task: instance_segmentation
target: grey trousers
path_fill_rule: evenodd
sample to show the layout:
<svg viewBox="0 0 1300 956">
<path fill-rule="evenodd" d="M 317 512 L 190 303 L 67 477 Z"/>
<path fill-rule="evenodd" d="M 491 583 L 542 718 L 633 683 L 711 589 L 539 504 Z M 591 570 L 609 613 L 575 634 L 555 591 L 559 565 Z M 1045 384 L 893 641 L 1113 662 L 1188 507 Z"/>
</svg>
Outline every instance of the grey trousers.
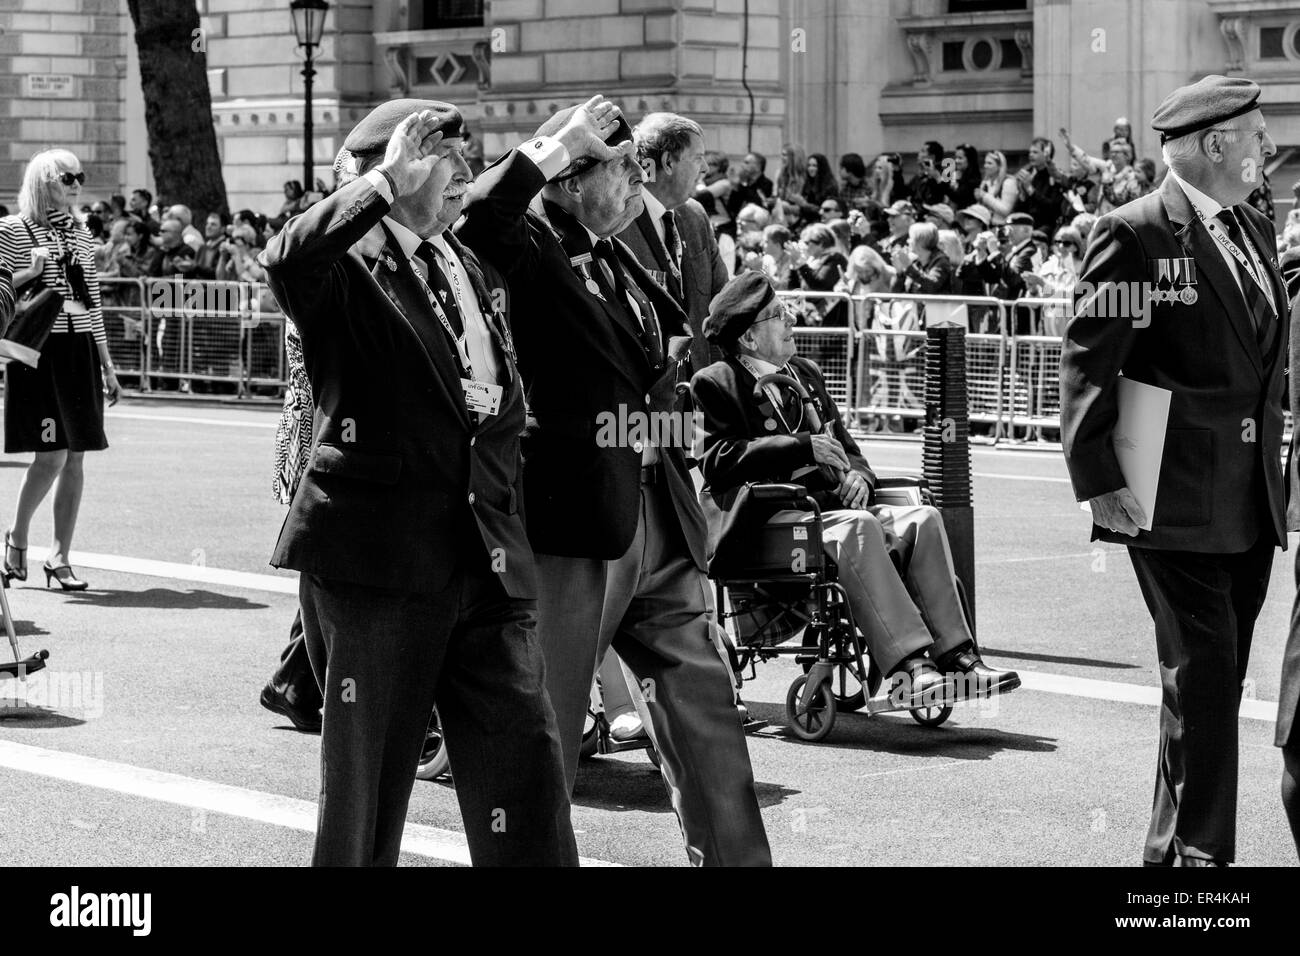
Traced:
<svg viewBox="0 0 1300 956">
<path fill-rule="evenodd" d="M 611 644 L 639 681 L 652 720 L 648 728 L 661 757 L 661 767 L 693 865 L 771 865 L 770 851 L 754 787 L 753 774 L 728 670 L 711 638 L 712 596 L 706 576 L 694 566 L 665 485 L 642 485 L 638 529 L 626 554 L 615 560 L 536 555 L 540 578 L 538 633 L 546 662 L 546 687 L 556 715 L 570 794 L 576 777 L 579 748 L 591 684 L 598 665 Z"/>
<path fill-rule="evenodd" d="M 836 510 L 822 513 L 824 542 L 828 554 L 836 563 L 856 622 L 864 636 L 876 668 L 886 674 L 907 655 L 928 648 L 934 658 L 973 639 L 961 609 L 952 557 L 939 511 L 929 506 L 872 506 L 864 510 Z M 809 513 L 800 511 L 781 511 L 769 523 L 807 522 Z"/>
</svg>

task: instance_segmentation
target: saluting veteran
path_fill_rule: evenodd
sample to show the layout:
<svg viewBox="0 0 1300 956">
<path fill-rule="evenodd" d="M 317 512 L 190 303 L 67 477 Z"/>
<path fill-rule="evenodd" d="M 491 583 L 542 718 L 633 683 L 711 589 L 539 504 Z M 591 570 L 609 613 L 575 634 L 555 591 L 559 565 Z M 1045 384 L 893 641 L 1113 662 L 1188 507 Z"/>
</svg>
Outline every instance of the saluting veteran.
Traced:
<svg viewBox="0 0 1300 956">
<path fill-rule="evenodd" d="M 272 290 L 299 330 L 313 400 L 314 444 L 271 564 L 300 571 L 302 621 L 312 665 L 324 695 L 320 808 L 314 863 L 320 865 L 393 864 L 397 861 L 413 776 L 435 700 L 440 714 L 472 859 L 477 864 L 577 864 L 554 716 L 546 697 L 535 625 L 536 572 L 524 527 L 519 434 L 524 424 L 523 392 L 501 297 L 490 293 L 505 284 L 446 231 L 460 213 L 470 171 L 462 157 L 462 116 L 453 105 L 431 101 L 397 100 L 376 107 L 349 135 L 344 146 L 357 158 L 360 177 L 290 221 L 263 253 Z"/>
<path fill-rule="evenodd" d="M 725 551 L 744 550 L 756 517 L 747 508 L 747 482 L 792 482 L 805 486 L 822 507 L 826 551 L 837 563 L 856 623 L 865 637 L 876 670 L 891 680 L 891 689 L 908 707 L 922 707 L 952 697 L 954 677 L 963 678 L 977 690 L 993 694 L 1019 687 L 1019 675 L 987 667 L 978 655 L 960 604 L 949 545 L 939 511 L 930 506 L 902 507 L 872 504 L 876 476 L 845 426 L 816 363 L 796 355 L 793 312 L 783 306 L 767 276 L 751 270 L 730 281 L 714 300 L 704 326 L 704 335 L 726 353 L 726 358 L 695 374 L 691 388 L 705 427 L 699 464 L 706 483 L 700 496 L 709 525 L 709 559 L 726 562 Z M 764 410 L 752 394 L 760 378 L 778 371 L 804 384 L 833 433 L 813 433 L 799 399 L 774 392 Z M 770 521 L 789 525 L 807 516 L 803 511 L 781 511 Z"/>
<path fill-rule="evenodd" d="M 1060 370 L 1063 446 L 1076 497 L 1092 507 L 1092 538 L 1126 545 L 1154 625 L 1162 688 L 1159 753 L 1152 812 L 1143 859 L 1148 865 L 1216 865 L 1234 861 L 1237 791 L 1238 711 L 1256 619 L 1265 596 L 1275 548 L 1286 543 L 1281 445 L 1288 314 L 1275 256 L 1272 223 L 1246 203 L 1275 147 L 1258 104 L 1261 88 L 1247 79 L 1212 75 L 1168 95 L 1152 117 L 1169 171 L 1161 189 L 1104 215 L 1094 227 L 1075 296 L 1075 317 L 1068 325 Z M 1171 392 L 1154 512 L 1148 516 L 1136 500 L 1116 456 L 1121 377 Z"/>
<path fill-rule="evenodd" d="M 513 318 L 531 417 L 525 443 L 524 487 L 540 577 L 539 631 L 546 656 L 547 683 L 557 716 L 569 788 L 574 784 L 583 723 L 595 668 L 611 644 L 643 686 L 664 774 L 692 863 L 709 865 L 764 865 L 771 860 L 728 669 L 711 641 L 711 592 L 704 574 L 704 523 L 687 470 L 681 433 L 647 440 L 629 435 L 609 439 L 601 421 L 651 421 L 673 410 L 675 364 L 688 350 L 686 317 L 674 298 L 656 283 L 617 236 L 642 211 L 642 173 L 622 114 L 600 96 L 549 118 L 525 147 L 512 150 L 475 180 L 458 237 L 506 274 L 515 308 Z M 548 147 L 554 135 L 583 113 L 594 117 L 602 138 L 586 153 Z"/>
</svg>

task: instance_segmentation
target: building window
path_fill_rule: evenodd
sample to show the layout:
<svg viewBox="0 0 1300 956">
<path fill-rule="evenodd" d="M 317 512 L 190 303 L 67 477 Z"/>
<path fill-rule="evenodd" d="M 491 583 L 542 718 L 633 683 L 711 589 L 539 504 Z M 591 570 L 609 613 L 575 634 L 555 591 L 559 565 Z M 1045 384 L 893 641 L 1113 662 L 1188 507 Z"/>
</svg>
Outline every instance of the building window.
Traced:
<svg viewBox="0 0 1300 956">
<path fill-rule="evenodd" d="M 948 0 L 948 12 L 953 14 L 964 13 L 1000 11 L 1015 11 L 1028 9 L 1028 0 Z"/>
<path fill-rule="evenodd" d="M 1260 28 L 1259 39 L 1259 59 L 1284 59 L 1286 55 L 1284 51 L 1284 41 L 1285 27 L 1278 26 Z"/>
<path fill-rule="evenodd" d="M 421 29 L 450 29 L 484 26 L 484 0 L 423 0 L 423 12 Z"/>
</svg>

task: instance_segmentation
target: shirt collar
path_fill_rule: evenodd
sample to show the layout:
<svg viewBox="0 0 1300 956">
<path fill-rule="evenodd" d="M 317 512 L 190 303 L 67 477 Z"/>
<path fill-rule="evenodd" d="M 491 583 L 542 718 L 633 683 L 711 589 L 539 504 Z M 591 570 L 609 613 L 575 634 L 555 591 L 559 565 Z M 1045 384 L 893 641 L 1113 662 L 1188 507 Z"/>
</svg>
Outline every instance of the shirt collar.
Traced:
<svg viewBox="0 0 1300 956">
<path fill-rule="evenodd" d="M 1183 190 L 1191 203 L 1195 208 L 1200 210 L 1206 219 L 1213 219 L 1224 207 L 1216 200 L 1201 191 L 1187 182 L 1170 168 L 1169 173 Z"/>
<path fill-rule="evenodd" d="M 781 371 L 781 367 L 751 355 L 740 355 L 739 359 L 742 365 L 753 374 L 756 379 L 761 379 L 764 375 L 773 374 Z"/>
<path fill-rule="evenodd" d="M 643 186 L 642 191 L 645 207 L 650 216 L 653 221 L 661 221 L 667 211 L 662 202 L 657 199 L 654 194 Z"/>
<path fill-rule="evenodd" d="M 408 261 L 414 257 L 423 241 L 420 237 L 408 228 L 391 217 L 385 216 L 382 220 L 389 228 Z"/>
</svg>

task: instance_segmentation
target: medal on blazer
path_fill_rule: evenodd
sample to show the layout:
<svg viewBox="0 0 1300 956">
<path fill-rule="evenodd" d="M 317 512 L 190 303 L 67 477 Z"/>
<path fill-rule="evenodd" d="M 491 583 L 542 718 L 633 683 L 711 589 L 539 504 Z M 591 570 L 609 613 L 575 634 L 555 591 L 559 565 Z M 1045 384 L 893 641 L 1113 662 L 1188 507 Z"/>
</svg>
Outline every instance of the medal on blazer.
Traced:
<svg viewBox="0 0 1300 956">
<path fill-rule="evenodd" d="M 589 269 L 593 259 L 591 252 L 570 258 L 571 265 L 584 281 L 587 291 L 603 302 L 606 302 L 598 284 Z"/>
<path fill-rule="evenodd" d="M 1161 303 L 1193 305 L 1198 299 L 1195 259 L 1188 257 L 1158 258 L 1154 260 L 1151 299 L 1156 305 Z"/>
</svg>

